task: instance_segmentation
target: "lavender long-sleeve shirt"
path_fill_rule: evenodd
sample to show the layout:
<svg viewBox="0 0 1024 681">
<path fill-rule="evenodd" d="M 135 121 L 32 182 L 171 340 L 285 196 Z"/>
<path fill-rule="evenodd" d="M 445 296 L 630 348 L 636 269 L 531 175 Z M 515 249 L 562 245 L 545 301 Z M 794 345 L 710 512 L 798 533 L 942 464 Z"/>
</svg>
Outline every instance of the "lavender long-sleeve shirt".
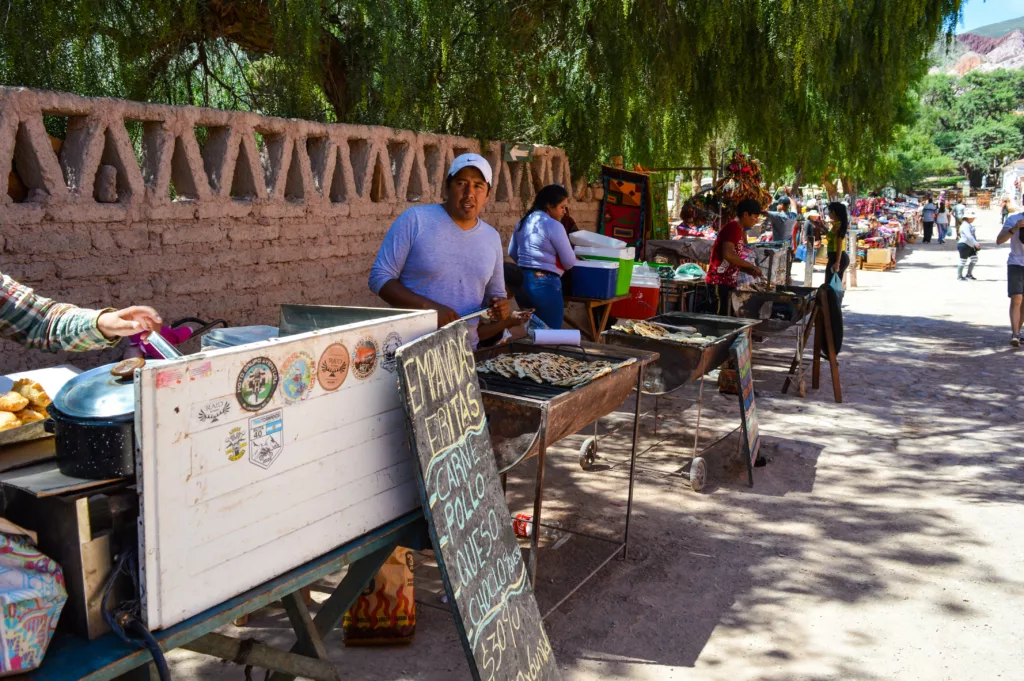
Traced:
<svg viewBox="0 0 1024 681">
<path fill-rule="evenodd" d="M 369 287 L 376 295 L 389 280 L 397 280 L 413 292 L 450 308 L 462 317 L 488 304 L 491 298 L 506 298 L 501 238 L 495 229 L 481 220 L 471 230 L 464 230 L 454 223 L 441 204 L 410 207 L 395 220 L 383 240 L 369 276 Z M 476 343 L 476 319 L 469 323 L 471 340 Z"/>
<path fill-rule="evenodd" d="M 543 270 L 561 275 L 564 270 L 572 268 L 576 263 L 576 257 L 563 225 L 542 211 L 534 211 L 526 217 L 513 233 L 509 245 L 508 254 L 522 268 Z"/>
</svg>

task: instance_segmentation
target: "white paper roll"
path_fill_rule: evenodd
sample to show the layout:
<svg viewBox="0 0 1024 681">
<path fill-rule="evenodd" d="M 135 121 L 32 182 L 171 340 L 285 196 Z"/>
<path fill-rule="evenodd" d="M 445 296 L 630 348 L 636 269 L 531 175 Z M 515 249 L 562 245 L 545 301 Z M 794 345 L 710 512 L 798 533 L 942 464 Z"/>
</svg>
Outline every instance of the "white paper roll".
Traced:
<svg viewBox="0 0 1024 681">
<path fill-rule="evenodd" d="M 534 331 L 534 343 L 540 345 L 580 345 L 581 341 L 581 336 L 580 331 L 568 329 L 558 330 L 551 330 L 539 329 Z"/>
</svg>

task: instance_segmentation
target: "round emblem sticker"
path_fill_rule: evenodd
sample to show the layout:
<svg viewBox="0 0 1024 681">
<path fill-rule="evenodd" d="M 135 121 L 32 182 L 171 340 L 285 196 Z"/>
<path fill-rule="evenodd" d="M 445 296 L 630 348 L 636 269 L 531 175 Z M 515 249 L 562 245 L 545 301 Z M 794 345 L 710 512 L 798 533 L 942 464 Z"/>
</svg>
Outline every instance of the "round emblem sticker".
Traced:
<svg viewBox="0 0 1024 681">
<path fill-rule="evenodd" d="M 370 377 L 376 369 L 378 356 L 378 345 L 372 338 L 367 337 L 360 340 L 356 346 L 352 356 L 352 373 L 359 379 L 364 380 Z"/>
<path fill-rule="evenodd" d="M 316 378 L 316 366 L 313 356 L 306 352 L 301 351 L 293 354 L 286 359 L 283 365 L 281 390 L 286 403 L 292 404 L 307 398 L 312 391 Z"/>
<path fill-rule="evenodd" d="M 344 345 L 336 343 L 327 347 L 321 355 L 317 368 L 317 374 L 319 383 L 324 390 L 329 391 L 337 390 L 344 382 L 348 374 L 350 363 L 349 352 Z"/>
<path fill-rule="evenodd" d="M 248 411 L 258 411 L 264 407 L 271 401 L 279 383 L 279 376 L 277 368 L 271 360 L 265 357 L 256 357 L 245 364 L 238 375 L 236 382 L 236 397 L 241 407 Z"/>
<path fill-rule="evenodd" d="M 392 332 L 387 335 L 383 344 L 382 353 L 381 366 L 390 373 L 395 373 L 397 368 L 397 363 L 396 354 L 397 350 L 403 343 L 401 336 L 396 332 Z"/>
</svg>

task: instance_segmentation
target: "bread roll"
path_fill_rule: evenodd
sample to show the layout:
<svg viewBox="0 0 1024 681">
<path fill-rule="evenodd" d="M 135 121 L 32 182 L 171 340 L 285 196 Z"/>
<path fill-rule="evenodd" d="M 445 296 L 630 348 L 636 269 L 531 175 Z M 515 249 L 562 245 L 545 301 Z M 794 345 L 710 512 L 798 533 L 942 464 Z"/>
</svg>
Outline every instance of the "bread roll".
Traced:
<svg viewBox="0 0 1024 681">
<path fill-rule="evenodd" d="M 0 432 L 19 427 L 23 424 L 18 417 L 13 413 L 7 412 L 0 412 Z"/>
<path fill-rule="evenodd" d="M 26 408 L 14 414 L 21 422 L 24 425 L 34 422 L 45 420 L 47 417 L 38 411 L 31 408 Z"/>
<path fill-rule="evenodd" d="M 14 384 L 14 391 L 29 399 L 33 407 L 40 408 L 46 408 L 52 401 L 43 388 L 39 383 L 26 378 L 22 378 L 17 380 Z"/>
<path fill-rule="evenodd" d="M 10 392 L 0 395 L 0 412 L 16 412 L 28 407 L 30 399 L 16 392 Z"/>
</svg>

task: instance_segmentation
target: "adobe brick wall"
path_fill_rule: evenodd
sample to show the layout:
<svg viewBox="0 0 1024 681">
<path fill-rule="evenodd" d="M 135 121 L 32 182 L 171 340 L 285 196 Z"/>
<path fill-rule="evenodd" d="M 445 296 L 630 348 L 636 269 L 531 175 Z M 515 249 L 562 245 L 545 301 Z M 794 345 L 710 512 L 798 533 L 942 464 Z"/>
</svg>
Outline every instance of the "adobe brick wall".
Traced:
<svg viewBox="0 0 1024 681">
<path fill-rule="evenodd" d="M 467 150 L 484 154 L 495 169 L 495 187 L 483 218 L 499 230 L 505 239 L 538 188 L 553 181 L 575 189 L 572 211 L 582 228 L 594 229 L 598 203 L 583 180 L 573 184 L 564 150 L 539 146 L 531 164 L 502 162 L 499 142 L 482 145 L 476 140 L 375 127 L 322 124 L 210 109 L 156 105 L 0 87 L 0 270 L 47 296 L 86 307 L 117 307 L 151 303 L 169 320 L 187 316 L 227 319 L 231 325 L 277 324 L 279 303 L 383 306 L 367 287 L 368 272 L 381 240 L 394 218 L 412 204 L 441 201 L 444 173 L 454 156 Z M 68 362 L 87 368 L 120 357 L 120 350 L 67 356 L 28 350 L 0 339 L 0 374 Z M 67 136 L 56 154 L 44 127 L 43 115 L 67 117 Z M 133 142 L 126 121 L 138 135 Z"/>
</svg>

